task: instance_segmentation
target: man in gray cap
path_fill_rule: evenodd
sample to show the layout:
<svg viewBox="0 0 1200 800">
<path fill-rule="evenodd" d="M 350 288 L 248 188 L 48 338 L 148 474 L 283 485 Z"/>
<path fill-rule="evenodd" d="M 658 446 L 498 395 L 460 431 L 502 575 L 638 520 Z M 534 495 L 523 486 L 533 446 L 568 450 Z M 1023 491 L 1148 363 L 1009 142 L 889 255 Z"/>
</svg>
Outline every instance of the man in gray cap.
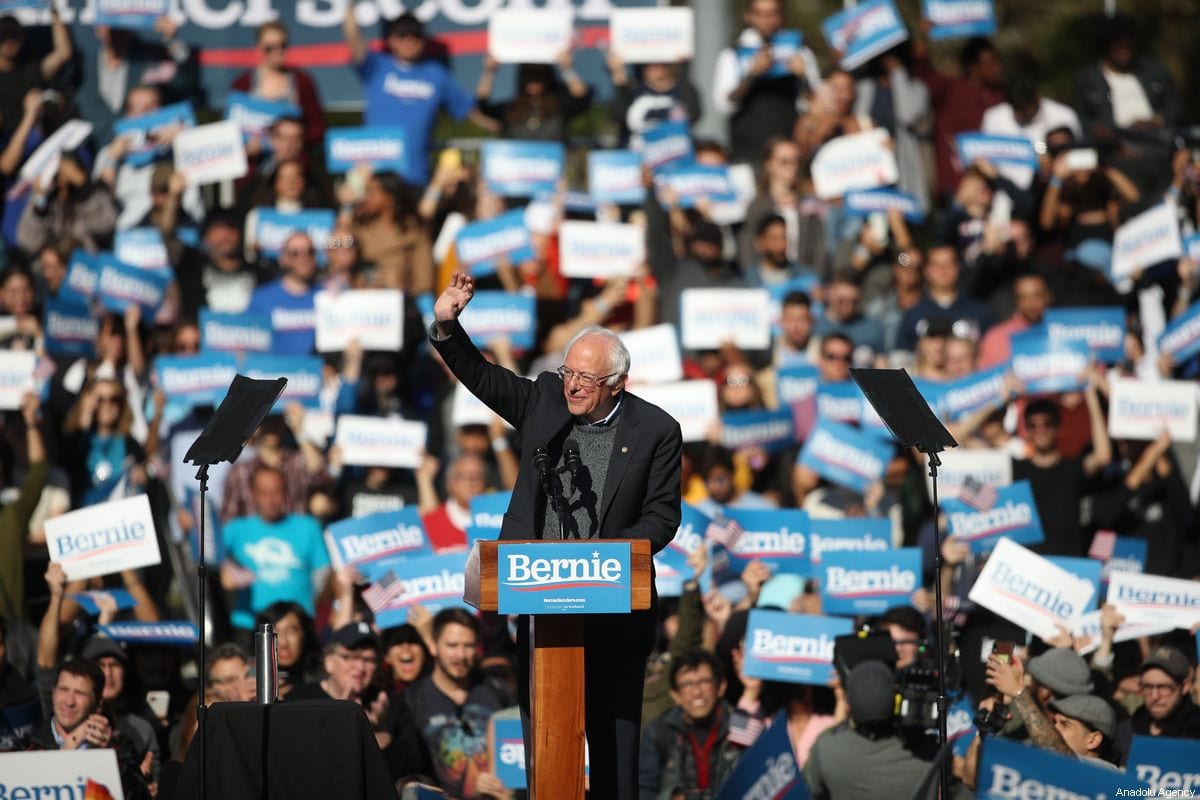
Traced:
<svg viewBox="0 0 1200 800">
<path fill-rule="evenodd" d="M 986 669 L 988 683 L 1004 695 L 1012 713 L 1012 721 L 1002 733 L 1012 735 L 1022 723 L 1030 741 L 1038 746 L 1070 757 L 1074 752 L 1056 729 L 1048 705 L 1052 700 L 1073 695 L 1090 694 L 1093 688 L 1090 671 L 1085 661 L 1071 648 L 1053 648 L 1029 660 L 1027 667 L 1014 657 L 1007 661 L 994 654 L 989 658 Z"/>
<path fill-rule="evenodd" d="M 1141 665 L 1140 669 L 1143 704 L 1131 717 L 1134 734 L 1180 738 L 1200 739 L 1200 709 L 1191 697 L 1194 675 L 1194 670 L 1182 652 L 1172 647 L 1160 646 L 1153 649 Z"/>
<path fill-rule="evenodd" d="M 1054 714 L 1056 729 L 1073 752 L 1082 760 L 1116 769 L 1114 762 L 1115 755 L 1112 744 L 1116 725 L 1116 717 L 1112 708 L 1103 698 L 1089 694 L 1078 694 L 1050 701 L 1049 708 Z"/>
</svg>

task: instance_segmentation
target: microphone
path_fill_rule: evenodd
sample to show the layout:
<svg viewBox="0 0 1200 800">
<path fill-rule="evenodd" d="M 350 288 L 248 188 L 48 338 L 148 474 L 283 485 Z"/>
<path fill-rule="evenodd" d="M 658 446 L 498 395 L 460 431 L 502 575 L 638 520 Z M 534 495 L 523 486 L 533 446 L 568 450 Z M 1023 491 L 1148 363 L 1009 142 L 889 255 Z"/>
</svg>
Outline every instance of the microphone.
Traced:
<svg viewBox="0 0 1200 800">
<path fill-rule="evenodd" d="M 581 461 L 578 444 L 574 439 L 567 439 L 564 444 L 564 464 L 571 478 L 572 494 L 578 483 L 578 471 L 581 466 Z"/>
<path fill-rule="evenodd" d="M 548 452 L 543 448 L 539 448 L 534 451 L 532 459 L 533 465 L 537 471 L 543 487 L 548 488 L 551 482 L 551 470 Z"/>
</svg>

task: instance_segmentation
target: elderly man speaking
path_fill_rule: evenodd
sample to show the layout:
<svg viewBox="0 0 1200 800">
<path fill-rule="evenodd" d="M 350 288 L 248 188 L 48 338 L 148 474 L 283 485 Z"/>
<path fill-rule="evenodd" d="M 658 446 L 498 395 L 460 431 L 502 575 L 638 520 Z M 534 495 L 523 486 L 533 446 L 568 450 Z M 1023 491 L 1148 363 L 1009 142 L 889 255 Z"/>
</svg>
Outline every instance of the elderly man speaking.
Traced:
<svg viewBox="0 0 1200 800">
<path fill-rule="evenodd" d="M 499 539 L 558 539 L 639 538 L 650 540 L 653 552 L 662 549 L 675 536 L 681 517 L 680 471 L 682 439 L 678 423 L 661 409 L 628 392 L 625 387 L 630 357 L 617 335 L 600 327 L 585 328 L 570 341 L 557 373 L 544 372 L 531 381 L 485 360 L 457 320 L 475 293 L 471 277 L 456 273 L 435 304 L 430 339 L 456 377 L 477 397 L 521 432 L 520 472 Z M 644 665 L 654 643 L 657 597 L 650 610 L 623 615 L 589 615 L 585 621 L 585 703 L 592 797 L 637 798 L 638 747 Z M 529 626 L 524 618 L 518 628 L 520 705 L 528 739 L 529 684 L 528 679 Z M 550 464 L 551 490 L 557 497 L 558 511 L 547 501 L 534 460 L 544 455 Z M 560 482 L 564 466 L 573 476 Z"/>
</svg>

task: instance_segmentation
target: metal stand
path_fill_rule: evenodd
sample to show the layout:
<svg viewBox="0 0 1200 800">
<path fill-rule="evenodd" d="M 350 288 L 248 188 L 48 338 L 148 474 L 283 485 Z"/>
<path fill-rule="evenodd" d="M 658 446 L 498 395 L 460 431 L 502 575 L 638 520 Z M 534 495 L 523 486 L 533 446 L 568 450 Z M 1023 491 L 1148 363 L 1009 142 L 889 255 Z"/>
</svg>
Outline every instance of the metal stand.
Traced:
<svg viewBox="0 0 1200 800">
<path fill-rule="evenodd" d="M 199 793 L 202 800 L 206 797 L 206 730 L 207 726 L 206 687 L 206 642 L 207 630 L 206 585 L 207 578 L 205 545 L 206 533 L 206 498 L 208 487 L 208 464 L 199 467 L 196 477 L 199 482 L 200 491 L 199 560 L 197 567 L 199 632 L 198 641 L 198 672 L 197 735 L 199 739 L 200 770 L 199 781 Z"/>
<path fill-rule="evenodd" d="M 940 516 L 938 494 L 938 468 L 941 462 L 937 452 L 926 452 L 929 462 L 929 474 L 932 480 L 932 499 L 934 510 L 934 573 L 935 595 L 935 645 L 937 649 L 938 677 L 938 695 L 937 699 L 939 743 L 943 749 L 949 745 L 947 716 L 948 702 L 946 690 L 947 652 L 946 648 L 942 586 L 941 580 L 943 561 L 941 550 Z M 950 767 L 949 760 L 943 757 L 940 762 L 939 786 L 942 800 L 950 800 L 949 787 Z"/>
</svg>

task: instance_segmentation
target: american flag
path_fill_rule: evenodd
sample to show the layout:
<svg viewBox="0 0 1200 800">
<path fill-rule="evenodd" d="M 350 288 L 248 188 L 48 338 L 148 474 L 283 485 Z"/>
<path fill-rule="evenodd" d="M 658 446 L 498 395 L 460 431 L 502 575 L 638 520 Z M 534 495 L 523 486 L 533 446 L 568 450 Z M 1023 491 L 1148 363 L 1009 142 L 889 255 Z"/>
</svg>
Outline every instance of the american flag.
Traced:
<svg viewBox="0 0 1200 800">
<path fill-rule="evenodd" d="M 113 800 L 113 795 L 106 786 L 89 778 L 86 782 L 85 787 L 84 800 Z"/>
<path fill-rule="evenodd" d="M 362 592 L 362 597 L 373 613 L 377 614 L 389 607 L 393 600 L 403 594 L 404 585 L 390 569 L 377 581 Z"/>
<path fill-rule="evenodd" d="M 49 382 L 57 372 L 57 365 L 52 359 L 43 356 L 36 360 L 32 375 L 34 382 L 34 392 L 40 397 L 44 398 L 46 393 L 46 387 Z"/>
<path fill-rule="evenodd" d="M 706 530 L 706 539 L 721 545 L 728 549 L 732 549 L 743 534 L 743 529 L 737 522 L 722 515 L 710 522 Z"/>
<path fill-rule="evenodd" d="M 226 582 L 232 584 L 235 589 L 244 589 L 252 585 L 256 579 L 255 573 L 232 559 L 226 559 L 221 565 L 220 569 L 222 577 Z"/>
<path fill-rule="evenodd" d="M 1112 531 L 1106 530 L 1099 530 L 1095 534 L 1089 550 L 1087 554 L 1089 558 L 1107 562 L 1112 558 L 1118 534 Z"/>
<path fill-rule="evenodd" d="M 998 494 L 995 487 L 983 484 L 975 476 L 968 476 L 961 487 L 958 495 L 958 499 L 977 511 L 987 511 L 994 507 L 998 499 Z"/>
<path fill-rule="evenodd" d="M 764 721 L 741 709 L 735 709 L 731 715 L 727 737 L 728 741 L 743 747 L 751 747 L 765 729 Z"/>
</svg>

